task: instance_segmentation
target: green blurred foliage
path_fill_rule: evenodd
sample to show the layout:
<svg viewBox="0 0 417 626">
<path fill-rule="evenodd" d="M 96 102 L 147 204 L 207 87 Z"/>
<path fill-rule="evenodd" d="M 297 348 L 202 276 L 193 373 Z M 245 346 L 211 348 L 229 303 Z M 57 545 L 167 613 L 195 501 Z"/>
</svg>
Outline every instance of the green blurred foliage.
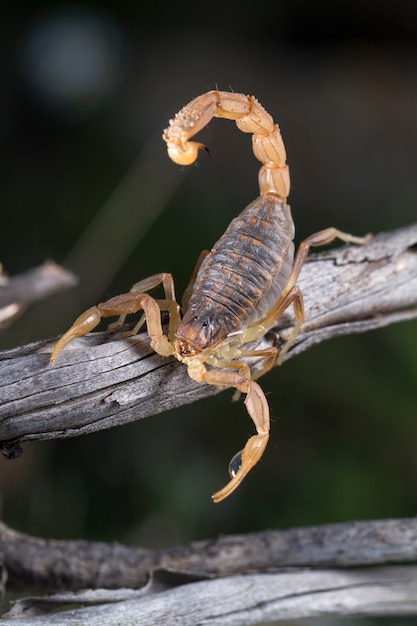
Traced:
<svg viewBox="0 0 417 626">
<path fill-rule="evenodd" d="M 137 3 L 106 2 L 86 4 L 85 11 L 112 24 L 119 36 L 119 77 L 87 103 L 52 103 L 39 94 L 20 61 L 28 40 L 43 21 L 67 11 L 66 3 L 23 3 L 3 14 L 6 35 L 1 46 L 1 64 L 5 78 L 0 121 L 2 148 L 2 216 L 0 259 L 8 273 L 15 274 L 51 258 L 79 272 L 80 287 L 32 307 L 18 323 L 0 338 L 3 349 L 64 331 L 78 313 L 95 302 L 128 289 L 133 282 L 158 271 L 171 271 L 181 293 L 200 251 L 212 245 L 233 217 L 257 195 L 257 168 L 248 137 L 237 132 L 233 124 L 216 120 L 201 135 L 212 155 L 201 154 L 198 166 L 184 170 L 169 163 L 160 134 L 171 116 L 192 97 L 216 87 L 255 94 L 281 126 L 288 153 L 293 186 L 290 198 L 297 227 L 297 240 L 330 224 L 356 234 L 400 227 L 414 220 L 417 201 L 417 86 L 416 6 L 397 2 L 394 18 L 373 3 L 350 2 L 336 18 L 323 3 L 278 2 L 273 9 L 251 4 L 251 13 L 235 22 L 235 2 L 199 21 L 183 7 L 180 14 L 148 4 L 149 17 Z M 215 507 L 209 495 L 227 481 L 227 463 L 254 429 L 241 402 L 232 403 L 230 392 L 128 426 L 69 440 L 26 445 L 23 457 L 13 462 L 0 461 L 3 520 L 24 532 L 46 536 L 117 540 L 158 547 L 219 534 L 352 520 L 416 515 L 417 505 L 417 324 L 409 323 L 361 336 L 347 337 L 316 347 L 268 374 L 261 382 L 271 406 L 272 438 L 262 461 L 233 496 Z M 80 241 L 88 241 L 84 256 L 75 254 Z"/>
</svg>

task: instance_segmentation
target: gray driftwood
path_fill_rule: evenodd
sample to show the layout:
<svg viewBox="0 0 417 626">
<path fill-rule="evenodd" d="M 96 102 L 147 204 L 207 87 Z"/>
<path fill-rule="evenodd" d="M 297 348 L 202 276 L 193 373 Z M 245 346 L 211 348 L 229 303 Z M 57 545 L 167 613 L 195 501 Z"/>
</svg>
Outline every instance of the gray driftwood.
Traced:
<svg viewBox="0 0 417 626">
<path fill-rule="evenodd" d="M 45 540 L 22 535 L 1 524 L 0 532 L 4 553 L 4 561 L 12 590 L 24 586 L 37 586 L 50 591 L 61 590 L 48 596 L 26 598 L 19 601 L 1 621 L 11 626 L 82 624 L 97 625 L 190 625 L 203 624 L 239 626 L 307 617 L 355 615 L 417 615 L 417 519 L 404 519 L 350 523 L 222 537 L 215 540 L 201 541 L 159 552 L 128 547 L 114 544 Z M 65 608 L 70 602 L 75 608 L 48 615 L 48 611 Z"/>
<path fill-rule="evenodd" d="M 61 594 L 60 603 L 95 603 L 95 606 L 67 610 L 62 613 L 32 615 L 37 612 L 34 604 L 27 603 L 26 615 L 20 617 L 18 611 L 0 621 L 5 626 L 121 626 L 225 626 L 245 626 L 315 617 L 360 616 L 408 616 L 417 614 L 417 565 L 368 569 L 305 571 L 237 576 L 214 580 L 198 581 L 172 588 L 152 590 L 152 584 L 142 593 L 117 593 L 104 592 L 81 594 Z M 52 599 L 43 601 L 43 608 L 53 609 L 57 604 Z"/>
<path fill-rule="evenodd" d="M 126 339 L 118 332 L 96 332 L 72 342 L 58 357 L 54 365 L 49 365 L 49 356 L 55 339 L 41 341 L 0 353 L 0 440 L 3 453 L 11 457 L 19 453 L 19 444 L 28 441 L 76 436 L 123 424 L 188 403 L 218 392 L 214 387 L 193 382 L 188 376 L 185 367 L 174 359 L 160 357 L 150 349 L 148 335 L 144 333 Z M 393 232 L 376 235 L 366 246 L 344 246 L 319 254 L 311 254 L 300 275 L 299 284 L 304 294 L 306 319 L 301 332 L 286 358 L 292 357 L 317 343 L 340 335 L 367 331 L 393 323 L 417 317 L 417 224 Z M 277 323 L 256 345 L 260 347 L 281 344 L 291 328 L 293 318 L 290 310 Z M 258 365 L 256 361 L 250 364 L 255 372 Z"/>
<path fill-rule="evenodd" d="M 5 567 L 8 573 L 8 587 L 13 590 L 30 589 L 42 590 L 50 593 L 63 590 L 76 591 L 86 588 L 136 588 L 144 586 L 153 572 L 163 570 L 197 578 L 215 578 L 244 574 L 304 568 L 326 569 L 399 564 L 417 564 L 417 519 L 388 520 L 351 522 L 285 530 L 270 530 L 262 532 L 224 536 L 198 541 L 164 550 L 156 550 L 125 546 L 119 543 L 91 542 L 80 540 L 57 540 L 34 537 L 16 531 L 0 522 L 0 539 Z"/>
</svg>

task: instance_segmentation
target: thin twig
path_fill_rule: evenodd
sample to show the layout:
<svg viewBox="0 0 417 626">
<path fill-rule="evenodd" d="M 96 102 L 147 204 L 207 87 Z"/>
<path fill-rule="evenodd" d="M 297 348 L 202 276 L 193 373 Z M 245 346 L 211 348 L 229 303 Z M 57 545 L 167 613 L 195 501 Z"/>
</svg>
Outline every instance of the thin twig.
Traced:
<svg viewBox="0 0 417 626">
<path fill-rule="evenodd" d="M 0 329 L 8 328 L 27 308 L 31 304 L 36 301 L 43 299 L 61 290 L 74 286 L 78 281 L 75 275 L 52 262 L 53 261 L 49 261 L 38 267 L 33 268 L 21 274 L 10 277 L 0 271 Z"/>
</svg>

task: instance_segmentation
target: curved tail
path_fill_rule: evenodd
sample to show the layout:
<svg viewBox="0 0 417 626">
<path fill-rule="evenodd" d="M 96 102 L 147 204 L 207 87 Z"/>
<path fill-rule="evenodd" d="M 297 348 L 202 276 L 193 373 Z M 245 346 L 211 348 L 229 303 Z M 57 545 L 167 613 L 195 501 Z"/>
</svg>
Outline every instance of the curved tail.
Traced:
<svg viewBox="0 0 417 626">
<path fill-rule="evenodd" d="M 290 180 L 288 167 L 286 163 L 286 152 L 279 128 L 272 118 L 262 106 L 254 97 L 230 92 L 216 91 L 210 91 L 194 99 L 176 114 L 174 118 L 169 121 L 169 127 L 163 132 L 163 138 L 167 145 L 168 153 L 171 159 L 177 164 L 186 165 L 192 164 L 197 158 L 199 149 L 206 149 L 203 143 L 188 141 L 210 122 L 213 117 L 229 119 L 234 120 L 241 132 L 252 133 L 253 151 L 257 159 L 263 164 L 259 172 L 260 195 L 272 194 L 285 201 L 289 194 L 290 188 Z"/>
</svg>

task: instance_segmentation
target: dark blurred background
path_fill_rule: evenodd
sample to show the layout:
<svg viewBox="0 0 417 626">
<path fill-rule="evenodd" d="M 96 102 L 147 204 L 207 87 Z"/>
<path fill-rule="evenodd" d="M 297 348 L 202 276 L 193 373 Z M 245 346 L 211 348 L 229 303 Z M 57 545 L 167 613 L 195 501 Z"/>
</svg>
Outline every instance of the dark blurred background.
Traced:
<svg viewBox="0 0 417 626">
<path fill-rule="evenodd" d="M 148 3 L 126 2 L 59 3 L 55 2 L 16 2 L 13 9 L 1 9 L 1 93 L 0 97 L 1 189 L 0 261 L 10 276 L 51 259 L 78 273 L 80 286 L 34 306 L 0 339 L 2 349 L 62 333 L 80 312 L 99 301 L 129 289 L 136 280 L 161 271 L 172 271 L 180 294 L 201 250 L 213 245 L 228 224 L 257 194 L 257 163 L 251 151 L 250 138 L 238 132 L 233 123 L 217 119 L 199 136 L 210 148 L 211 158 L 202 152 L 197 166 L 184 169 L 169 162 L 161 135 L 170 118 L 193 97 L 213 88 L 255 94 L 280 125 L 286 146 L 292 181 L 291 202 L 298 239 L 329 225 L 357 234 L 393 229 L 415 221 L 417 202 L 417 3 L 400 0 L 393 4 L 353 0 L 339 3 L 282 0 L 272 3 L 235 1 L 214 5 Z M 413 322 L 320 345 L 266 375 L 261 383 L 271 405 L 272 437 L 262 461 L 233 496 L 216 506 L 209 496 L 227 481 L 227 463 L 254 429 L 241 402 L 230 404 L 231 392 L 171 412 L 91 436 L 25 446 L 23 457 L 13 462 L 0 459 L 1 514 L 5 522 L 25 532 L 49 537 L 103 539 L 157 547 L 227 533 L 351 520 L 415 515 L 417 511 L 417 324 Z"/>
</svg>

